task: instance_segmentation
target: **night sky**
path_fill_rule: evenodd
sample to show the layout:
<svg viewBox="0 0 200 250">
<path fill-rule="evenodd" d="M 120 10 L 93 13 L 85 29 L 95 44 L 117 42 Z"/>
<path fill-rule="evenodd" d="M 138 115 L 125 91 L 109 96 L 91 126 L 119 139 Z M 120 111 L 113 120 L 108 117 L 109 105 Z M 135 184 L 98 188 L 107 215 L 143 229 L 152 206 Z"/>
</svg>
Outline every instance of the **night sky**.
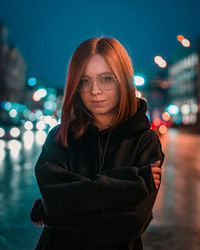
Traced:
<svg viewBox="0 0 200 250">
<path fill-rule="evenodd" d="M 32 76 L 45 81 L 47 85 L 63 87 L 69 60 L 75 50 L 80 43 L 89 38 L 102 35 L 111 36 L 119 40 L 127 49 L 133 61 L 135 72 L 141 74 L 147 78 L 151 76 L 160 70 L 154 63 L 154 56 L 160 55 L 169 62 L 177 50 L 184 49 L 176 39 L 177 35 L 182 34 L 192 42 L 200 36 L 199 20 L 200 12 L 200 0 L 102 0 L 98 1 L 90 0 L 76 0 L 72 1 L 62 0 L 53 1 L 49 0 L 21 0 L 19 1 L 11 0 L 0 1 L 0 20 L 6 23 L 9 30 L 9 42 L 15 45 L 20 50 L 26 61 L 27 65 L 27 69 L 26 74 L 27 78 Z"/>
</svg>

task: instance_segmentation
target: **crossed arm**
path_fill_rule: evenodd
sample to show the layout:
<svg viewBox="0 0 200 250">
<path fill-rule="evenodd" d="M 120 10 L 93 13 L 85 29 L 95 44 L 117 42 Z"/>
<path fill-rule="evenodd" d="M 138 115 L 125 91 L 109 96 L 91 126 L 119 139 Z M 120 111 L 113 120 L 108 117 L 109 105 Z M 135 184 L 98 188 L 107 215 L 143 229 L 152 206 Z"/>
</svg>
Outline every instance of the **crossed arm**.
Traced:
<svg viewBox="0 0 200 250">
<path fill-rule="evenodd" d="M 162 161 L 156 161 L 156 162 L 151 164 L 152 175 L 153 175 L 155 185 L 158 190 L 159 185 L 160 185 L 161 169 L 159 166 L 161 162 Z M 34 224 L 38 226 L 42 226 L 42 220 L 37 220 L 39 221 L 33 221 Z M 37 202 L 36 200 L 33 206 L 34 207 Z"/>
<path fill-rule="evenodd" d="M 149 145 L 152 141 L 153 140 L 146 140 L 146 138 L 144 139 L 149 143 L 143 144 L 146 148 L 150 148 L 152 150 L 146 151 L 145 147 L 141 148 L 141 152 L 143 152 L 143 156 L 139 157 L 140 161 L 138 162 L 139 166 L 143 166 L 143 164 L 146 160 L 147 159 L 152 159 L 151 163 L 150 163 L 149 167 L 148 167 L 144 169 L 148 169 L 148 173 L 151 175 L 152 172 L 151 181 L 152 184 L 154 179 L 154 185 L 155 183 L 154 189 L 158 189 L 160 184 L 161 168 L 160 169 L 161 161 L 163 160 L 159 152 L 160 152 L 159 148 L 154 150 L 154 148 Z M 146 222 L 144 224 L 143 217 L 139 218 L 138 213 L 139 211 L 139 214 L 142 210 L 144 214 L 145 212 L 146 205 L 141 202 L 140 208 L 136 211 L 135 212 L 131 211 L 128 211 L 124 210 L 128 213 L 121 213 L 123 219 L 126 218 L 126 226 L 131 220 L 130 226 L 136 224 L 138 219 L 143 221 L 141 222 L 140 220 L 140 224 L 146 225 L 147 223 L 150 219 L 151 210 L 151 206 L 150 204 L 149 207 L 148 213 L 145 218 L 146 218 Z M 114 213 L 113 222 L 108 224 L 107 219 L 113 220 L 112 219 L 112 217 L 110 213 L 106 211 L 104 213 L 103 209 L 99 214 L 87 214 L 87 210 L 85 216 L 83 217 L 79 217 L 77 223 L 82 223 L 83 226 L 86 221 L 88 225 L 88 220 L 84 221 L 85 218 L 89 219 L 93 216 L 93 221 L 95 221 L 101 224 L 103 222 L 102 218 L 106 219 L 104 220 L 106 224 L 107 225 L 115 225 L 117 228 L 117 220 L 115 220 L 117 214 L 117 219 L 120 215 L 120 214 Z M 34 222 L 37 225 L 42 225 L 42 219 Z M 77 230 L 75 219 L 73 226 L 75 226 L 76 227 L 72 230 Z M 44 179 L 49 179 L 45 170 L 44 173 L 46 178 Z M 155 152 L 155 154 L 151 156 L 150 155 L 151 152 Z M 52 187 L 50 185 L 50 189 L 47 189 L 50 191 Z M 121 195 L 123 201 L 124 198 L 123 195 Z M 136 188 L 131 188 L 132 191 Z M 150 167 L 151 165 L 151 171 L 149 171 Z M 61 179 L 65 182 L 67 180 Z M 56 195 L 55 196 L 55 200 L 57 200 Z M 56 204 L 54 202 L 54 209 Z M 80 180 L 76 179 L 75 182 Z M 105 193 L 107 194 L 107 188 Z M 91 204 L 92 206 L 96 203 L 94 202 L 94 204 Z M 99 201 L 100 200 L 96 200 L 98 203 Z M 63 177 L 65 175 L 62 175 L 62 179 Z M 113 201 L 113 197 L 111 195 L 112 199 Z M 54 177 L 57 175 L 53 175 Z M 87 184 L 86 182 L 86 186 L 87 188 Z M 101 198 L 104 196 L 100 196 Z M 108 203 L 110 202 L 108 199 Z M 142 228 L 144 229 L 144 225 Z M 104 178 L 104 176 L 101 177 Z M 121 178 L 120 175 L 119 178 Z M 162 160 L 157 160 L 160 159 Z M 152 205 L 153 207 L 153 202 Z M 86 217 L 89 216 L 88 218 Z M 48 225 L 48 220 L 47 223 Z M 90 222 L 93 223 L 95 222 Z M 96 229 L 96 224 L 95 227 Z"/>
</svg>

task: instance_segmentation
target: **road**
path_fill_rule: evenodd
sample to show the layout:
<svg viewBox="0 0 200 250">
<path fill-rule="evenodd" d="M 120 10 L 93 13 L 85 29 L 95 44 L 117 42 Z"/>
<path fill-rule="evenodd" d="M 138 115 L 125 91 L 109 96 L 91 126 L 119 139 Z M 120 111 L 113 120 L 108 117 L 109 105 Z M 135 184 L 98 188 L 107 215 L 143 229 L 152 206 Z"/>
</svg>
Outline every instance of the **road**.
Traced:
<svg viewBox="0 0 200 250">
<path fill-rule="evenodd" d="M 163 167 L 162 182 L 157 198 L 154 209 L 154 219 L 143 237 L 145 246 L 145 250 L 200 250 L 200 135 L 196 134 L 189 134 L 185 132 L 172 129 L 168 134 L 168 135 L 161 139 L 163 147 L 163 150 L 166 156 Z"/>
<path fill-rule="evenodd" d="M 163 149 L 166 155 L 163 167 L 162 182 L 154 208 L 154 218 L 143 237 L 144 243 L 144 250 L 200 250 L 200 135 L 196 134 L 189 134 L 183 131 L 178 131 L 172 128 L 165 137 L 161 138 Z M 42 147 L 34 141 L 32 145 L 28 144 L 21 145 L 14 144 L 15 149 L 19 146 L 19 152 L 12 151 L 0 140 L 0 250 L 33 250 L 41 232 L 41 228 L 34 226 L 29 219 L 29 215 L 33 201 L 39 197 L 39 192 L 34 175 L 34 166 Z"/>
</svg>

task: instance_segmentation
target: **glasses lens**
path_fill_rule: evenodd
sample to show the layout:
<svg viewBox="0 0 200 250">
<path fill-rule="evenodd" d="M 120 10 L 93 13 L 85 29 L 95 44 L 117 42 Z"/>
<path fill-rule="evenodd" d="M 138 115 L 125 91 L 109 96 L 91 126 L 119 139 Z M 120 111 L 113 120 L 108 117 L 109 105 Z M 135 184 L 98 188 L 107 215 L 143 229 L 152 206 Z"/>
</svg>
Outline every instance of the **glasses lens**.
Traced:
<svg viewBox="0 0 200 250">
<path fill-rule="evenodd" d="M 115 84 L 115 79 L 113 75 L 104 75 L 106 76 L 102 76 L 98 77 L 98 83 L 100 87 L 100 88 L 104 90 L 105 89 L 109 89 L 113 84 L 114 82 Z"/>
<path fill-rule="evenodd" d="M 104 83 L 113 83 L 114 81 L 114 77 L 112 76 L 102 76 L 99 78 L 99 82 Z"/>
<path fill-rule="evenodd" d="M 92 81 L 88 78 L 82 78 L 79 83 L 79 90 L 84 90 L 90 87 L 90 82 Z"/>
<path fill-rule="evenodd" d="M 115 84 L 115 79 L 114 75 L 102 75 L 91 79 L 87 77 L 85 77 L 81 78 L 79 85 L 79 91 L 83 91 L 85 92 L 90 91 L 92 84 L 90 83 L 92 83 L 94 79 L 98 85 L 98 87 L 102 90 L 110 89 L 112 86 L 114 82 Z"/>
</svg>

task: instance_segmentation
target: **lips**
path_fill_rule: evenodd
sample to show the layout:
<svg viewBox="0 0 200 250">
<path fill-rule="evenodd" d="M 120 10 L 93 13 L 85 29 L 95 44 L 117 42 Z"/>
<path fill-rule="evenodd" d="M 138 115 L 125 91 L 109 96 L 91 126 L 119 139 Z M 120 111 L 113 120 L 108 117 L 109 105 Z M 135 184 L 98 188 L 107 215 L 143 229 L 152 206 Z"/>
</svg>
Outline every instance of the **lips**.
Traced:
<svg viewBox="0 0 200 250">
<path fill-rule="evenodd" d="M 98 107 L 96 106 L 101 106 L 105 101 L 106 100 L 101 100 L 97 101 L 91 101 L 92 105 Z"/>
<path fill-rule="evenodd" d="M 105 101 L 103 100 L 99 100 L 97 101 L 90 101 L 93 103 L 98 103 L 96 104 L 100 103 L 103 103 Z"/>
</svg>

